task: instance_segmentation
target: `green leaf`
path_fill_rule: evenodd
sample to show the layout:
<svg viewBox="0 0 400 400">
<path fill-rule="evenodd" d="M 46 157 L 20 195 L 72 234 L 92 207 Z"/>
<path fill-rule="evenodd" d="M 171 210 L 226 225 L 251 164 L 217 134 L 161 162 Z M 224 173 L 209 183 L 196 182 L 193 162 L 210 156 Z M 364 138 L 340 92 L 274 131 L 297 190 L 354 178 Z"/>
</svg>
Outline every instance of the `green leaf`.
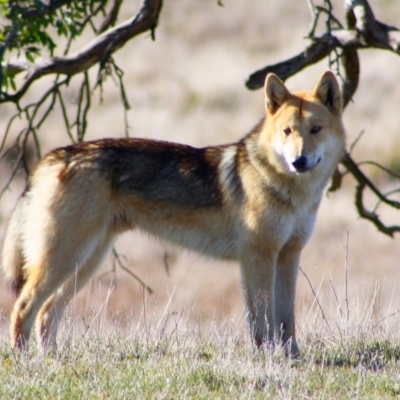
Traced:
<svg viewBox="0 0 400 400">
<path fill-rule="evenodd" d="M 29 62 L 34 63 L 35 60 L 34 53 L 30 51 L 26 51 L 25 54 L 26 57 Z"/>
</svg>

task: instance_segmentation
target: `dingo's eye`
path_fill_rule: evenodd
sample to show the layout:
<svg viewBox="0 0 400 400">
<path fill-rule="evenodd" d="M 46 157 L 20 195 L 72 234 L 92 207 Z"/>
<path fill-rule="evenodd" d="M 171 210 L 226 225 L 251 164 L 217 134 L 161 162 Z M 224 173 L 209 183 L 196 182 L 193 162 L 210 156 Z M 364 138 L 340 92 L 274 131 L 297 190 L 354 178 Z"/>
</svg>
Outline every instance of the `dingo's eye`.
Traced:
<svg viewBox="0 0 400 400">
<path fill-rule="evenodd" d="M 322 127 L 321 129 L 321 126 L 313 126 L 310 131 L 311 134 L 315 134 L 321 131 Z"/>
<path fill-rule="evenodd" d="M 287 127 L 289 128 L 284 129 L 284 132 L 286 136 L 290 135 L 292 132 L 291 128 Z"/>
</svg>

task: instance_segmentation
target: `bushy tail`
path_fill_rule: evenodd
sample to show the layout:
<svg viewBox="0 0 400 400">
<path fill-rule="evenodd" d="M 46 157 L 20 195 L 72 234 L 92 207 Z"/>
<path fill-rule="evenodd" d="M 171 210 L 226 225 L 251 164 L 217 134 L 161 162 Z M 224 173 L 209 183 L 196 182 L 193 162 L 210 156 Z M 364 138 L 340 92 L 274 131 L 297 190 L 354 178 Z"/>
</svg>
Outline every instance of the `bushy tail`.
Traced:
<svg viewBox="0 0 400 400">
<path fill-rule="evenodd" d="M 22 237 L 25 221 L 25 213 L 30 199 L 24 194 L 18 201 L 9 222 L 4 240 L 0 263 L 1 268 L 6 281 L 10 286 L 15 296 L 17 297 L 21 291 L 25 281 L 23 270 L 24 261 L 22 249 Z"/>
</svg>

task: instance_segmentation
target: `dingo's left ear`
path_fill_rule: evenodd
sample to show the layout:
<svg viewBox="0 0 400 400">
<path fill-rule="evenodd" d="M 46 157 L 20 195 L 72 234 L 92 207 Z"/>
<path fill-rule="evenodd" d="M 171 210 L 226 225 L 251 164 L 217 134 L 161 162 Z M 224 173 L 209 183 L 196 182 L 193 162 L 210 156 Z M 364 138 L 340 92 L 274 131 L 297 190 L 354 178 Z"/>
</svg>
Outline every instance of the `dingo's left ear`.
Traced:
<svg viewBox="0 0 400 400">
<path fill-rule="evenodd" d="M 342 109 L 342 98 L 340 90 L 339 85 L 335 76 L 332 72 L 328 70 L 321 76 L 314 89 L 314 92 L 316 96 L 332 113 L 337 115 L 341 113 Z"/>
<path fill-rule="evenodd" d="M 272 73 L 269 73 L 265 81 L 265 102 L 268 113 L 274 114 L 281 106 L 281 105 L 291 97 L 290 93 L 278 76 Z"/>
</svg>

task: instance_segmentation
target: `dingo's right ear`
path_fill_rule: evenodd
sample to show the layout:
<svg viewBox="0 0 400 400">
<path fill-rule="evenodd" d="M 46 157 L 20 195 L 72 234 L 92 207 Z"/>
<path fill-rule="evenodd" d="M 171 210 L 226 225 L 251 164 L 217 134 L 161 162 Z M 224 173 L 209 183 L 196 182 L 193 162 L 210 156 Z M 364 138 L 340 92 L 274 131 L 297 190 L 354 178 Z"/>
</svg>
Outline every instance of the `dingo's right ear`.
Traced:
<svg viewBox="0 0 400 400">
<path fill-rule="evenodd" d="M 269 73 L 265 81 L 265 101 L 267 112 L 274 114 L 281 106 L 284 102 L 288 100 L 291 95 L 290 93 L 278 76 L 273 73 Z"/>
</svg>

